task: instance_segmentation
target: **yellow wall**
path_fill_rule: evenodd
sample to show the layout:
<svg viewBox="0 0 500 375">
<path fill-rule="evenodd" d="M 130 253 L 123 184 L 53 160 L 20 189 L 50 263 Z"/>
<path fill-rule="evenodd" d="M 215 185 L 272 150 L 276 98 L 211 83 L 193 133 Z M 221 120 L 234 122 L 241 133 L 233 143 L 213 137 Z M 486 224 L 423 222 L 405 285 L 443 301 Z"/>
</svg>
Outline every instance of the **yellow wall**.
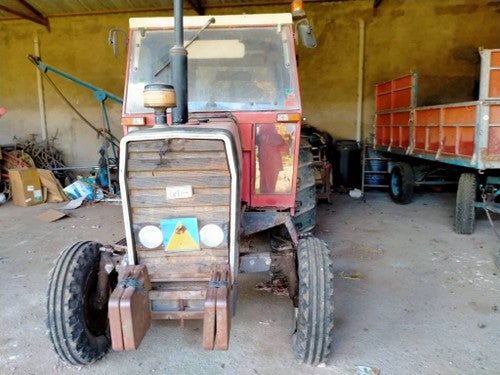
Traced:
<svg viewBox="0 0 500 375">
<path fill-rule="evenodd" d="M 315 31 L 319 45 L 316 49 L 299 48 L 299 66 L 304 113 L 309 123 L 329 132 L 336 139 L 353 139 L 355 135 L 358 71 L 358 48 L 360 19 L 365 22 L 365 62 L 363 106 L 364 137 L 370 134 L 374 112 L 373 91 L 375 83 L 391 79 L 416 69 L 420 75 L 419 105 L 424 105 L 469 100 L 473 100 L 474 83 L 478 76 L 479 62 L 477 47 L 500 48 L 500 1 L 490 0 L 385 0 L 378 9 L 373 10 L 373 0 L 350 1 L 307 4 L 306 11 Z M 152 12 L 137 14 L 122 14 L 50 18 L 51 32 L 40 26 L 27 21 L 0 21 L 0 105 L 8 108 L 8 113 L 0 119 L 0 144 L 11 143 L 14 136 L 22 138 L 28 135 L 41 133 L 35 67 L 27 60 L 26 55 L 34 52 L 34 36 L 38 34 L 43 61 L 122 98 L 125 67 L 125 58 L 121 34 L 119 59 L 115 59 L 107 42 L 108 32 L 113 26 L 126 30 L 130 16 L 155 16 L 172 14 Z M 102 141 L 66 106 L 45 81 L 46 111 L 49 137 L 57 136 L 55 144 L 64 154 L 68 165 L 94 165 L 98 159 L 98 149 Z M 102 126 L 100 106 L 91 92 L 52 74 L 54 80 L 72 103 L 95 125 Z M 290 9 L 286 6 L 216 9 L 208 12 L 214 14 L 276 12 L 285 12 Z M 113 134 L 120 136 L 120 106 L 108 101 Z M 186 15 L 195 13 L 186 10 Z"/>
</svg>

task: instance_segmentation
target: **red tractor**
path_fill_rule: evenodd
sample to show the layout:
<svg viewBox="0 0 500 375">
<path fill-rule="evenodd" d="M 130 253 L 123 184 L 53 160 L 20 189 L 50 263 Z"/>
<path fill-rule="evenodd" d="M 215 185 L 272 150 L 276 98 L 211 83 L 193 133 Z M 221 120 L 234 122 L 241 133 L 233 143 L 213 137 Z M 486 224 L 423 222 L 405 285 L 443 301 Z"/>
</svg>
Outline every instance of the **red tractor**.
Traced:
<svg viewBox="0 0 500 375">
<path fill-rule="evenodd" d="M 103 245 L 92 241 L 76 243 L 62 252 L 51 274 L 48 296 L 48 329 L 56 352 L 64 361 L 79 365 L 90 363 L 104 356 L 111 345 L 114 350 L 136 350 L 154 319 L 203 320 L 203 349 L 228 349 L 231 316 L 235 310 L 239 272 L 270 272 L 285 278 L 295 312 L 296 326 L 292 345 L 297 359 L 302 363 L 316 364 L 326 361 L 331 350 L 333 327 L 333 270 L 329 252 L 325 244 L 311 234 L 316 218 L 315 177 L 311 148 L 300 136 L 302 112 L 295 54 L 295 30 L 305 32 L 304 40 L 311 40 L 311 28 L 304 17 L 294 24 L 291 14 L 182 17 L 182 1 L 176 1 L 173 18 L 134 18 L 130 20 L 129 49 L 122 122 L 126 133 L 120 144 L 119 174 L 126 239 L 114 245 Z M 271 229 L 280 236 L 273 236 L 272 251 L 253 253 L 239 245 L 241 237 Z"/>
</svg>

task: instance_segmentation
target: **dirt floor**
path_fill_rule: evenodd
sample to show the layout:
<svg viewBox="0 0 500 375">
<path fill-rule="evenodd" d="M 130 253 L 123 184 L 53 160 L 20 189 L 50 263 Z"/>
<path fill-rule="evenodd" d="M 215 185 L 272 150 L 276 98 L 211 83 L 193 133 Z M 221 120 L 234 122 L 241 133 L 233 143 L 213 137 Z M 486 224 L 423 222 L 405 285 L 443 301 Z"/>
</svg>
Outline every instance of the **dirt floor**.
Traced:
<svg viewBox="0 0 500 375">
<path fill-rule="evenodd" d="M 384 192 L 370 192 L 365 203 L 345 195 L 335 195 L 333 204 L 320 204 L 316 234 L 330 246 L 335 265 L 335 291 L 336 323 L 333 356 L 325 366 L 311 367 L 295 363 L 290 347 L 293 311 L 287 297 L 274 295 L 253 289 L 256 283 L 266 278 L 266 274 L 240 275 L 241 292 L 232 326 L 230 349 L 225 352 L 205 352 L 201 347 L 201 323 L 189 322 L 183 328 L 174 322 L 155 322 L 138 350 L 134 352 L 110 352 L 103 360 L 84 368 L 69 366 L 58 360 L 51 347 L 45 325 L 45 303 L 48 274 L 59 252 L 77 240 L 94 240 L 110 244 L 123 237 L 121 208 L 118 204 L 100 203 L 79 208 L 71 212 L 71 216 L 52 223 L 42 222 L 36 217 L 49 208 L 58 208 L 59 204 L 46 204 L 29 208 L 14 207 L 11 202 L 0 206 L 0 273 L 2 277 L 0 292 L 0 374 L 273 374 L 356 374 L 358 365 L 379 368 L 382 374 L 500 374 L 500 271 L 493 265 L 494 254 L 500 245 L 484 215 L 478 215 L 475 233 L 469 236 L 455 234 L 452 229 L 454 193 L 419 193 L 412 204 L 404 206 L 393 204 Z"/>
</svg>

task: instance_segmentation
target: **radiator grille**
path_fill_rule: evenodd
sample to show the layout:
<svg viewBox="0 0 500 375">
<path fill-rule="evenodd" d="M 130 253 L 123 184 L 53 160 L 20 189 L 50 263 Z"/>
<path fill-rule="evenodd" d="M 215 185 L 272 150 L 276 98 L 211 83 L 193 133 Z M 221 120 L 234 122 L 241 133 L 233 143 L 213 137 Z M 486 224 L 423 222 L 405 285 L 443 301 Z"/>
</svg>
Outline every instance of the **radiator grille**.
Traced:
<svg viewBox="0 0 500 375">
<path fill-rule="evenodd" d="M 230 220 L 230 174 L 227 163 L 224 142 L 220 140 L 170 139 L 168 140 L 142 140 L 128 143 L 126 185 L 137 254 L 139 263 L 146 264 L 152 279 L 158 281 L 181 280 L 208 280 L 210 273 L 210 264 L 218 262 L 228 262 L 228 228 Z M 138 230 L 147 225 L 159 226 L 161 220 L 196 216 L 199 228 L 210 223 L 219 224 L 226 234 L 223 243 L 215 248 L 205 248 L 202 242 L 200 251 L 178 252 L 165 252 L 162 245 L 155 249 L 143 248 L 137 238 Z M 166 187 L 187 186 L 192 187 L 192 198 L 166 199 Z"/>
</svg>

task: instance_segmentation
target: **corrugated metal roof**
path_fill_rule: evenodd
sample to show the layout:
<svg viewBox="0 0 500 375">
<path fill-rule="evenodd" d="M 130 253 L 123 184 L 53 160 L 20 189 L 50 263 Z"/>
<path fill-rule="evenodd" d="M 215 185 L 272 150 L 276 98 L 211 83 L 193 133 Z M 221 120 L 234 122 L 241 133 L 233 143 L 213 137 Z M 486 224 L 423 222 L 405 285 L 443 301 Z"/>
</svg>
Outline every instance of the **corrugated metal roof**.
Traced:
<svg viewBox="0 0 500 375">
<path fill-rule="evenodd" d="M 173 0 L 143 0 L 139 1 L 135 0 L 0 0 L 0 22 L 3 21 L 17 19 L 26 19 L 44 25 L 49 29 L 49 18 L 54 17 L 114 13 L 148 11 L 155 10 L 169 10 L 173 9 Z M 184 9 L 193 9 L 200 15 L 204 15 L 206 10 L 215 8 L 226 7 L 240 7 L 282 5 L 291 4 L 291 0 L 186 0 L 184 3 Z M 304 3 L 322 2 L 360 1 L 358 0 L 304 0 Z M 374 7 L 378 6 L 383 0 L 373 0 Z"/>
<path fill-rule="evenodd" d="M 0 0 L 0 20 L 23 18 L 22 16 L 46 18 L 61 16 L 120 12 L 169 9 L 173 9 L 173 0 L 143 0 L 139 1 L 133 0 Z M 188 0 L 184 2 L 184 7 L 198 10 L 201 12 L 207 8 L 244 6 L 255 5 L 269 5 L 290 4 L 292 0 Z M 321 2 L 344 1 L 347 0 L 306 0 L 303 2 Z"/>
<path fill-rule="evenodd" d="M 29 15 L 33 15 L 31 8 L 35 9 L 41 14 L 46 17 L 84 14 L 131 11 L 146 9 L 168 8 L 172 6 L 172 0 L 142 0 L 140 1 L 126 0 L 30 0 L 0 0 L 0 18 L 19 18 L 15 14 L 8 11 L 5 7 L 11 10 Z"/>
</svg>

